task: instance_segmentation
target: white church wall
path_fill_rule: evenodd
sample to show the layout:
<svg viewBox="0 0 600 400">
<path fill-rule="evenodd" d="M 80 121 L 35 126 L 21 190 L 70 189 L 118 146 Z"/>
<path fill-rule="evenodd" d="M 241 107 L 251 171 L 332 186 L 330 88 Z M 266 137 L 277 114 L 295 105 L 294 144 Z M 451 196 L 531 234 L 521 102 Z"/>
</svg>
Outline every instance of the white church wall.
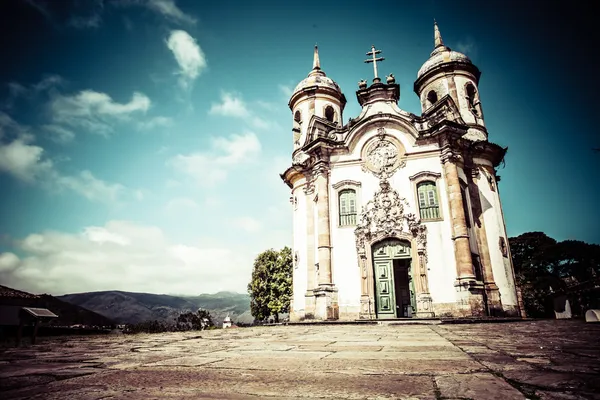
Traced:
<svg viewBox="0 0 600 400">
<path fill-rule="evenodd" d="M 293 209 L 293 256 L 298 255 L 298 261 L 293 270 L 293 308 L 294 312 L 302 314 L 305 308 L 305 293 L 307 289 L 307 267 L 306 222 L 306 196 L 303 191 L 303 185 L 295 188 L 292 192 L 292 197 L 296 198 L 296 205 Z"/>
<path fill-rule="evenodd" d="M 512 269 L 506 266 L 507 258 L 503 256 L 499 243 L 500 237 L 505 237 L 504 228 L 501 214 L 499 210 L 498 191 L 492 191 L 486 179 L 483 176 L 478 182 L 480 193 L 489 251 L 495 281 L 500 290 L 502 304 L 516 306 L 517 302 L 512 273 Z"/>
<path fill-rule="evenodd" d="M 365 187 L 369 186 L 365 175 L 361 170 L 360 165 L 333 164 L 330 177 L 330 209 L 333 281 L 338 289 L 338 301 L 340 312 L 340 317 L 348 316 L 353 313 L 358 314 L 360 305 L 361 290 L 360 285 L 360 273 L 354 232 L 357 226 L 348 226 L 340 227 L 339 222 L 339 207 L 337 191 L 332 186 L 345 180 L 361 181 L 361 188 L 357 192 L 357 205 L 358 215 L 368 200 L 364 195 Z"/>
<path fill-rule="evenodd" d="M 401 196 L 406 198 L 410 206 L 409 211 L 419 216 L 419 210 L 417 206 L 416 189 L 409 177 L 424 171 L 436 173 L 441 175 L 437 181 L 440 209 L 442 217 L 441 221 L 424 222 L 427 229 L 428 280 L 431 295 L 434 303 L 448 303 L 455 302 L 455 289 L 453 285 L 456 275 L 456 270 L 454 252 L 451 235 L 451 225 L 445 181 L 441 162 L 439 156 L 408 160 L 406 166 L 394 175 L 394 186 Z"/>
</svg>

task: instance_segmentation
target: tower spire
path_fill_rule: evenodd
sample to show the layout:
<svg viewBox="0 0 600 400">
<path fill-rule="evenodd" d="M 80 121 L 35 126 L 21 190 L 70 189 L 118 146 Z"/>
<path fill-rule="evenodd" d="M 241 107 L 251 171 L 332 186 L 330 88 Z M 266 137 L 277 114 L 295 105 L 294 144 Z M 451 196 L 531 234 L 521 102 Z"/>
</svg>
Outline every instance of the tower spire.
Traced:
<svg viewBox="0 0 600 400">
<path fill-rule="evenodd" d="M 434 20 L 434 48 L 436 49 L 439 47 L 444 47 L 444 45 L 441 34 L 439 28 L 435 19 Z"/>
<path fill-rule="evenodd" d="M 320 63 L 318 51 L 318 46 L 319 45 L 315 44 L 314 52 L 313 65 L 313 70 L 320 70 Z"/>
</svg>

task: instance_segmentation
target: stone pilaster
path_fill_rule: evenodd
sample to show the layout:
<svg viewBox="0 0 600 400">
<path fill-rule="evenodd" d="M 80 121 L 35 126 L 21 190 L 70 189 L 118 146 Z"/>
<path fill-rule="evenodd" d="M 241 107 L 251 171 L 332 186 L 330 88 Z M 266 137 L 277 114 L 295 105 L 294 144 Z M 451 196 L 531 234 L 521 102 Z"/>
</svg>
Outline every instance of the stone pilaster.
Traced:
<svg viewBox="0 0 600 400">
<path fill-rule="evenodd" d="M 481 263 L 484 285 L 484 289 L 486 294 L 488 313 L 493 316 L 497 316 L 501 315 L 503 310 L 498 286 L 496 284 L 494 278 L 485 225 L 477 181 L 480 175 L 479 171 L 476 166 L 472 167 L 467 175 L 469 190 L 469 194 L 471 198 L 472 210 L 475 235 Z"/>
<path fill-rule="evenodd" d="M 315 277 L 316 273 L 315 268 L 315 236 L 314 213 L 314 200 L 315 193 L 313 184 L 310 176 L 308 176 L 304 192 L 306 196 L 306 226 L 307 248 L 306 259 L 307 281 L 307 291 L 305 294 L 305 319 L 313 319 L 315 314 L 315 300 L 313 290 L 316 286 Z"/>
<path fill-rule="evenodd" d="M 339 309 L 337 291 L 332 280 L 331 257 L 330 220 L 329 195 L 329 167 L 323 162 L 315 167 L 317 195 L 318 233 L 318 264 L 319 262 L 318 289 L 314 289 L 315 301 L 315 317 L 319 319 L 339 319 Z"/>
<path fill-rule="evenodd" d="M 485 314 L 485 307 L 482 294 L 482 288 L 478 285 L 474 274 L 469 237 L 463 203 L 466 199 L 462 198 L 460 182 L 456 162 L 461 160 L 461 156 L 453 152 L 450 144 L 446 142 L 443 147 L 441 160 L 442 160 L 446 181 L 451 221 L 457 272 L 457 277 L 454 284 L 457 290 L 458 304 L 457 314 L 462 314 L 466 316 L 480 316 Z"/>
<path fill-rule="evenodd" d="M 462 282 L 475 281 L 468 232 L 464 210 L 460 184 L 456 163 L 456 159 L 448 146 L 443 150 L 442 157 L 442 161 L 446 180 L 451 222 L 455 253 L 457 273 L 457 284 L 462 286 Z"/>
<path fill-rule="evenodd" d="M 426 261 L 427 263 L 425 249 L 419 247 L 417 251 L 418 269 L 418 274 L 417 285 L 415 285 L 416 295 L 416 301 L 417 305 L 416 316 L 420 318 L 425 318 L 434 317 L 435 315 L 433 311 L 433 301 L 429 291 L 428 284 L 427 270 Z"/>
</svg>

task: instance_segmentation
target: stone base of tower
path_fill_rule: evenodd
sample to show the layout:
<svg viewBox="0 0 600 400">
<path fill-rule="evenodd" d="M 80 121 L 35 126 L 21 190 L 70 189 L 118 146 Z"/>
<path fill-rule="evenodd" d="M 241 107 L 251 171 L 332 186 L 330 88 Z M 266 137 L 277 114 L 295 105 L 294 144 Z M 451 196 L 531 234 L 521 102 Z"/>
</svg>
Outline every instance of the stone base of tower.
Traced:
<svg viewBox="0 0 600 400">
<path fill-rule="evenodd" d="M 431 318 L 435 317 L 435 313 L 433 309 L 433 300 L 429 293 L 422 293 L 417 296 L 416 303 L 417 309 L 415 314 L 417 318 Z"/>
<path fill-rule="evenodd" d="M 490 284 L 486 283 L 485 286 L 485 292 L 487 304 L 488 315 L 494 317 L 499 317 L 504 316 L 505 313 L 502 304 L 498 287 L 495 283 Z"/>
<path fill-rule="evenodd" d="M 334 285 L 322 285 L 313 290 L 314 296 L 314 315 L 313 319 L 318 320 L 339 320 L 339 314 L 338 291 Z"/>
<path fill-rule="evenodd" d="M 452 313 L 454 317 L 486 317 L 486 309 L 484 289 L 482 284 L 474 280 L 462 281 L 457 280 L 455 283 L 456 295 L 457 300 L 455 308 Z"/>
</svg>

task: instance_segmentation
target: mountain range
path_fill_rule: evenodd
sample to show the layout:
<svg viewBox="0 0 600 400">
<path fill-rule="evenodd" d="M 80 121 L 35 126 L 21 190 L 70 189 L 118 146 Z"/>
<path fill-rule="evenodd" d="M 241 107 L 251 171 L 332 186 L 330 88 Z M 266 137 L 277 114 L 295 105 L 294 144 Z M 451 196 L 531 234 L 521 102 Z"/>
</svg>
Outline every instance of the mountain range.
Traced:
<svg viewBox="0 0 600 400">
<path fill-rule="evenodd" d="M 155 320 L 172 323 L 179 314 L 190 311 L 195 312 L 200 308 L 209 311 L 215 324 L 219 326 L 224 318 L 229 315 L 234 322 L 241 323 L 253 323 L 253 318 L 250 313 L 250 300 L 249 295 L 232 292 L 220 292 L 213 294 L 203 294 L 196 296 L 180 296 L 160 294 L 140 293 L 117 291 L 97 291 L 62 295 L 57 298 L 95 312 L 121 324 L 132 324 L 147 321 Z"/>
</svg>

